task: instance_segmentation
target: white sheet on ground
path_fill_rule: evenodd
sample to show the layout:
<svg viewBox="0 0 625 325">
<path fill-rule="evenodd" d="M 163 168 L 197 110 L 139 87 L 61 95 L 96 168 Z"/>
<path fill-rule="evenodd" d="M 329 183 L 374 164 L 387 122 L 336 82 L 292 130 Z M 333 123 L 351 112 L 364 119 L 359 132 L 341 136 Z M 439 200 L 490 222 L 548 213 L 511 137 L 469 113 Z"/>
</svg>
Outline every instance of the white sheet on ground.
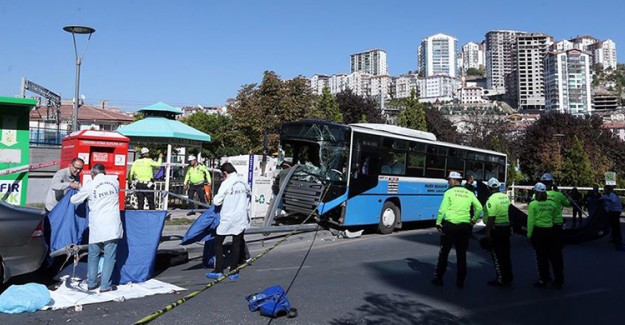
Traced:
<svg viewBox="0 0 625 325">
<path fill-rule="evenodd" d="M 101 293 L 98 290 L 88 291 L 84 274 L 86 274 L 86 263 L 79 263 L 76 269 L 75 277 L 71 279 L 72 268 L 72 264 L 61 272 L 61 285 L 55 290 L 50 291 L 51 298 L 50 303 L 42 308 L 42 310 L 52 310 L 68 308 L 81 305 L 113 301 L 121 302 L 127 299 L 139 298 L 152 295 L 172 293 L 182 291 L 186 289 L 154 279 L 141 283 L 131 283 L 117 286 L 117 290 Z"/>
</svg>

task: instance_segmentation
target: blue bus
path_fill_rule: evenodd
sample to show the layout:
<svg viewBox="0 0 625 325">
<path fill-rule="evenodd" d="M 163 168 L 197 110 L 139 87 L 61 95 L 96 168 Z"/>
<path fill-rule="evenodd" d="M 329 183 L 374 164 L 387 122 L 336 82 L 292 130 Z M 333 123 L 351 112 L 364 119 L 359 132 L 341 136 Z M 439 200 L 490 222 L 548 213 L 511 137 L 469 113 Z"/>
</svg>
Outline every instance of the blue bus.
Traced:
<svg viewBox="0 0 625 325">
<path fill-rule="evenodd" d="M 460 172 L 463 176 L 472 175 L 477 181 L 486 181 L 493 176 L 505 184 L 507 156 L 502 153 L 437 141 L 434 134 L 391 125 L 366 123 L 343 125 L 321 120 L 305 120 L 283 124 L 280 135 L 280 160 L 293 165 L 281 187 L 277 198 L 282 204 L 282 217 L 309 215 L 313 212 L 318 220 L 337 227 L 376 225 L 379 233 L 388 234 L 406 222 L 435 219 L 444 193 L 448 186 L 445 177 L 452 171 Z"/>
</svg>

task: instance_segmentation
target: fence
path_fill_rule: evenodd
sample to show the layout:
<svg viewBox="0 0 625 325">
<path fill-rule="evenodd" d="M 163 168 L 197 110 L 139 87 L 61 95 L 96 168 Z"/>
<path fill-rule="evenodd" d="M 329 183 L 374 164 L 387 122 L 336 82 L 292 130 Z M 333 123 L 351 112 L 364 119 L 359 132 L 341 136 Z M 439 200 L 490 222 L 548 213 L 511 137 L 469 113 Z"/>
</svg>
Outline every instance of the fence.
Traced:
<svg viewBox="0 0 625 325">
<path fill-rule="evenodd" d="M 52 146 L 60 146 L 62 142 L 62 138 L 68 135 L 70 133 L 66 130 L 54 128 L 36 127 L 31 127 L 29 139 L 30 145 L 41 146 L 41 145 Z"/>
</svg>

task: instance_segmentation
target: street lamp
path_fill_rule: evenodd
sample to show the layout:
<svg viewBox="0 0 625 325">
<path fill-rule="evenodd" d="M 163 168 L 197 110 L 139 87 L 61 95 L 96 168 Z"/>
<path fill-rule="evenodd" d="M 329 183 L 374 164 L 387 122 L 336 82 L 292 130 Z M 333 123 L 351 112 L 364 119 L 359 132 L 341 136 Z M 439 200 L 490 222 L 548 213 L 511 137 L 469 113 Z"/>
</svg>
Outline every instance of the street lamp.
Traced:
<svg viewBox="0 0 625 325">
<path fill-rule="evenodd" d="M 79 95 L 80 73 L 80 68 L 82 59 L 86 51 L 91 35 L 96 31 L 93 28 L 84 26 L 64 26 L 63 30 L 72 34 L 75 53 L 76 63 L 75 91 L 75 96 L 73 105 L 72 124 L 72 131 L 78 131 L 78 107 Z M 76 43 L 76 34 L 87 34 L 89 35 L 82 54 L 81 56 L 78 55 Z"/>
</svg>

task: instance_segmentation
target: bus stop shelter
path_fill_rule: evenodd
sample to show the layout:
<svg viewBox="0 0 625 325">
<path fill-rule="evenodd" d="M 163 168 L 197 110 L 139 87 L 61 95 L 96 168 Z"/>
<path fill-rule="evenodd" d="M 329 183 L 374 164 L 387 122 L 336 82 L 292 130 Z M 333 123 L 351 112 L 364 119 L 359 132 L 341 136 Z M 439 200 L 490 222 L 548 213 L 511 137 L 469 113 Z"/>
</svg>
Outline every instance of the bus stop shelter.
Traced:
<svg viewBox="0 0 625 325">
<path fill-rule="evenodd" d="M 159 102 L 137 111 L 144 114 L 144 118 L 128 125 L 119 127 L 117 131 L 125 136 L 130 137 L 130 144 L 141 145 L 167 145 L 167 154 L 165 164 L 165 190 L 169 193 L 170 181 L 170 175 L 173 147 L 201 148 L 202 144 L 211 141 L 211 136 L 189 126 L 177 120 L 175 117 L 182 114 L 182 110 L 162 102 Z M 165 210 L 168 208 L 168 195 L 167 193 L 163 206 Z"/>
</svg>

